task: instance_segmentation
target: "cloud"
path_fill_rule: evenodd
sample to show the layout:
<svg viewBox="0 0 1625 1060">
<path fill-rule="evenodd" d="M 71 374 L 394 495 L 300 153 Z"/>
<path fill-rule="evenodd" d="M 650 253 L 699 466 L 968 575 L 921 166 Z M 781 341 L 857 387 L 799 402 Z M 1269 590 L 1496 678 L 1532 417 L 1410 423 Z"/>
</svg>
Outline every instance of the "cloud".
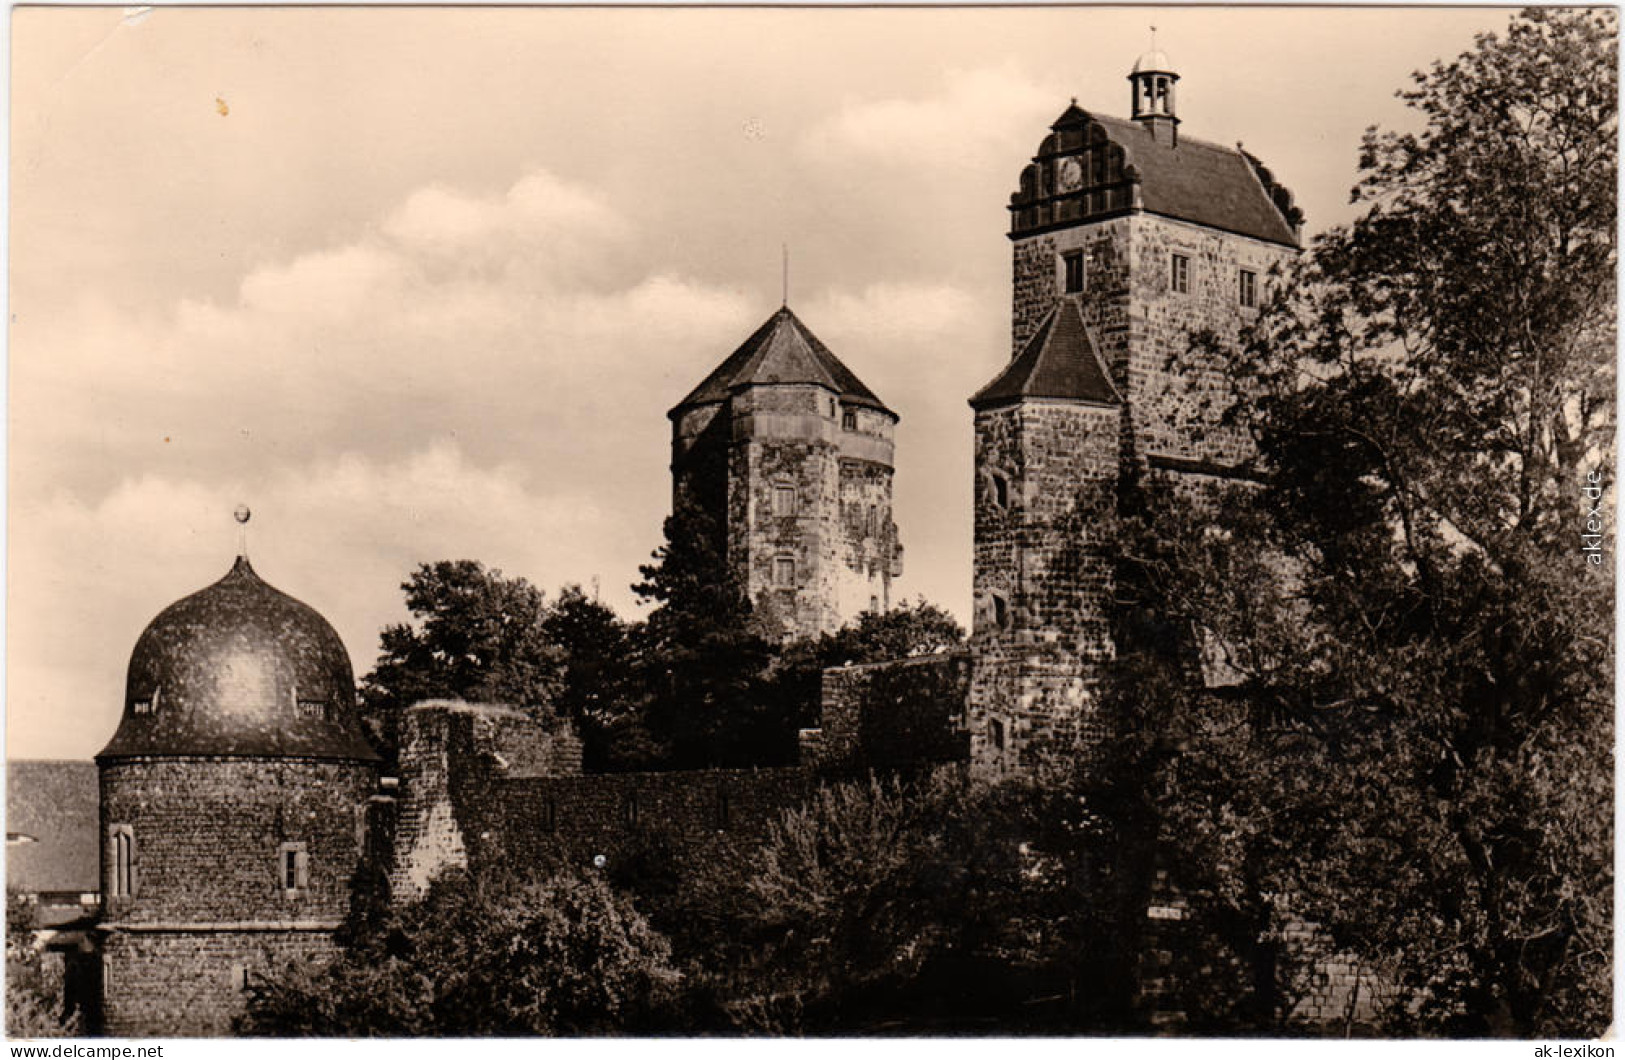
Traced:
<svg viewBox="0 0 1625 1060">
<path fill-rule="evenodd" d="M 1009 68 L 948 70 L 937 93 L 924 97 L 851 100 L 809 133 L 801 151 L 806 157 L 851 164 L 909 167 L 927 187 L 944 169 L 974 169 L 991 160 L 1008 164 L 1010 143 L 1029 149 L 1037 144 L 1026 144 L 1055 106 L 1054 92 L 1030 77 Z"/>
</svg>

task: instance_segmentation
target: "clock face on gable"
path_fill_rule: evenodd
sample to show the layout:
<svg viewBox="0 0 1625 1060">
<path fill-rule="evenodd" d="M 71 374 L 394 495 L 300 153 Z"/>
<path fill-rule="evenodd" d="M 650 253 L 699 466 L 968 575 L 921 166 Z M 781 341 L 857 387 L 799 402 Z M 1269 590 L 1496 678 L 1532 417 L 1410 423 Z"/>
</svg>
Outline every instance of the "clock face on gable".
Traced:
<svg viewBox="0 0 1625 1060">
<path fill-rule="evenodd" d="M 1075 157 L 1069 157 L 1061 160 L 1058 166 L 1057 181 L 1059 190 L 1064 192 L 1078 189 L 1082 185 L 1083 175 L 1082 167 L 1079 160 Z"/>
</svg>

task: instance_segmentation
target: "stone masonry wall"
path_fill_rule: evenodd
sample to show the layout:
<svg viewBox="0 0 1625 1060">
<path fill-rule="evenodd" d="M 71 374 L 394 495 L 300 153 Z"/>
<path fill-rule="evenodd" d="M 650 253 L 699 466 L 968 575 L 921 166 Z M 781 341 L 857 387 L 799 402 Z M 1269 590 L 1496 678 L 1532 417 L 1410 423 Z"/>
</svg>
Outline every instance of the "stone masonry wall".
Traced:
<svg viewBox="0 0 1625 1060">
<path fill-rule="evenodd" d="M 969 760 L 967 704 L 971 677 L 970 653 L 962 650 L 911 658 L 828 669 L 823 672 L 821 690 L 821 728 L 804 740 L 804 763 L 823 772 L 908 767 Z"/>
<path fill-rule="evenodd" d="M 324 760 L 206 759 L 127 759 L 104 763 L 101 768 L 102 887 L 107 919 L 115 924 L 337 921 L 348 910 L 351 880 L 364 850 L 367 806 L 376 784 L 376 770 L 369 764 Z M 129 826 L 133 834 L 134 894 L 129 898 L 116 897 L 112 888 L 113 852 L 109 837 L 114 826 Z M 280 851 L 283 843 L 305 843 L 308 886 L 289 896 L 280 879 Z"/>
<path fill-rule="evenodd" d="M 1047 738 L 1090 741 L 1102 736 L 1089 720 L 1096 665 L 1113 655 L 1108 620 L 1112 589 L 1110 543 L 1099 530 L 1113 509 L 1119 462 L 1120 410 L 1078 403 L 1030 401 L 976 413 L 976 483 L 973 634 L 970 731 L 972 760 L 980 771 L 998 773 L 1017 767 L 1024 749 Z M 999 505 L 997 480 L 1005 482 L 1006 504 Z"/>
<path fill-rule="evenodd" d="M 325 960 L 337 951 L 330 931 L 269 930 L 248 932 L 179 930 L 111 932 L 103 944 L 104 1033 L 114 1037 L 216 1037 L 230 1034 L 233 1019 L 244 1010 L 248 996 L 245 986 L 286 962 Z"/>
</svg>

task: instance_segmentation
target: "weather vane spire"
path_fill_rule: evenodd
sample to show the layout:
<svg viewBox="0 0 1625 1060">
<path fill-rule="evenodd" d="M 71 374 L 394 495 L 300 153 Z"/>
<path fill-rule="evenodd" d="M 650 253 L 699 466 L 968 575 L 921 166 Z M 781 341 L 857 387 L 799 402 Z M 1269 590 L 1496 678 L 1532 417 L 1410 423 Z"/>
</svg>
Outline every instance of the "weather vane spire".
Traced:
<svg viewBox="0 0 1625 1060">
<path fill-rule="evenodd" d="M 251 517 L 251 509 L 245 504 L 238 504 L 234 510 L 233 517 L 238 525 L 238 555 L 242 558 L 246 559 L 248 555 L 247 544 L 247 525 Z"/>
</svg>

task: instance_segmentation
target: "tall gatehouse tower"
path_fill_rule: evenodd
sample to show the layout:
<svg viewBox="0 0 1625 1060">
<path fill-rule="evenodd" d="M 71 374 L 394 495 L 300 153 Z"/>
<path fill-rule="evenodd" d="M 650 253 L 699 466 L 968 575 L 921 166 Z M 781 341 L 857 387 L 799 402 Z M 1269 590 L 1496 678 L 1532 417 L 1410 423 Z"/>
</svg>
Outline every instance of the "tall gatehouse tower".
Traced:
<svg viewBox="0 0 1625 1060">
<path fill-rule="evenodd" d="M 104 1030 L 115 1037 L 191 1037 L 227 1034 L 257 974 L 283 959 L 332 953 L 333 934 L 346 914 L 367 841 L 368 804 L 377 787 L 377 757 L 363 736 L 355 712 L 355 686 L 348 656 L 335 630 L 313 609 L 264 583 L 241 555 L 223 579 L 163 609 L 140 636 L 130 657 L 122 722 L 97 760 L 100 785 Z"/>
<path fill-rule="evenodd" d="M 862 613 L 890 607 L 892 579 L 902 574 L 902 550 L 892 512 L 894 428 L 899 419 L 786 307 L 781 307 L 672 410 L 674 509 L 691 503 L 707 514 L 730 568 L 759 613 L 776 620 L 786 636 L 809 636 L 833 631 Z"/>
<path fill-rule="evenodd" d="M 1298 253 L 1301 217 L 1289 194 L 1251 154 L 1183 135 L 1174 92 L 1178 76 L 1166 55 L 1155 50 L 1141 57 L 1129 75 L 1131 115 L 1127 120 L 1085 111 L 1074 101 L 1053 122 L 1010 200 L 1013 277 L 1011 359 L 973 399 L 976 451 L 973 651 L 977 660 L 970 705 L 973 759 L 990 772 L 1011 768 L 1034 741 L 1051 736 L 1087 742 L 1102 735 L 1092 717 L 1101 663 L 1112 657 L 1113 542 L 1103 530 L 1125 476 L 1166 478 L 1169 489 L 1233 475 L 1250 452 L 1244 435 L 1215 423 L 1217 377 L 1172 367 L 1197 332 L 1234 337 L 1264 299 L 1271 270 Z"/>
</svg>

